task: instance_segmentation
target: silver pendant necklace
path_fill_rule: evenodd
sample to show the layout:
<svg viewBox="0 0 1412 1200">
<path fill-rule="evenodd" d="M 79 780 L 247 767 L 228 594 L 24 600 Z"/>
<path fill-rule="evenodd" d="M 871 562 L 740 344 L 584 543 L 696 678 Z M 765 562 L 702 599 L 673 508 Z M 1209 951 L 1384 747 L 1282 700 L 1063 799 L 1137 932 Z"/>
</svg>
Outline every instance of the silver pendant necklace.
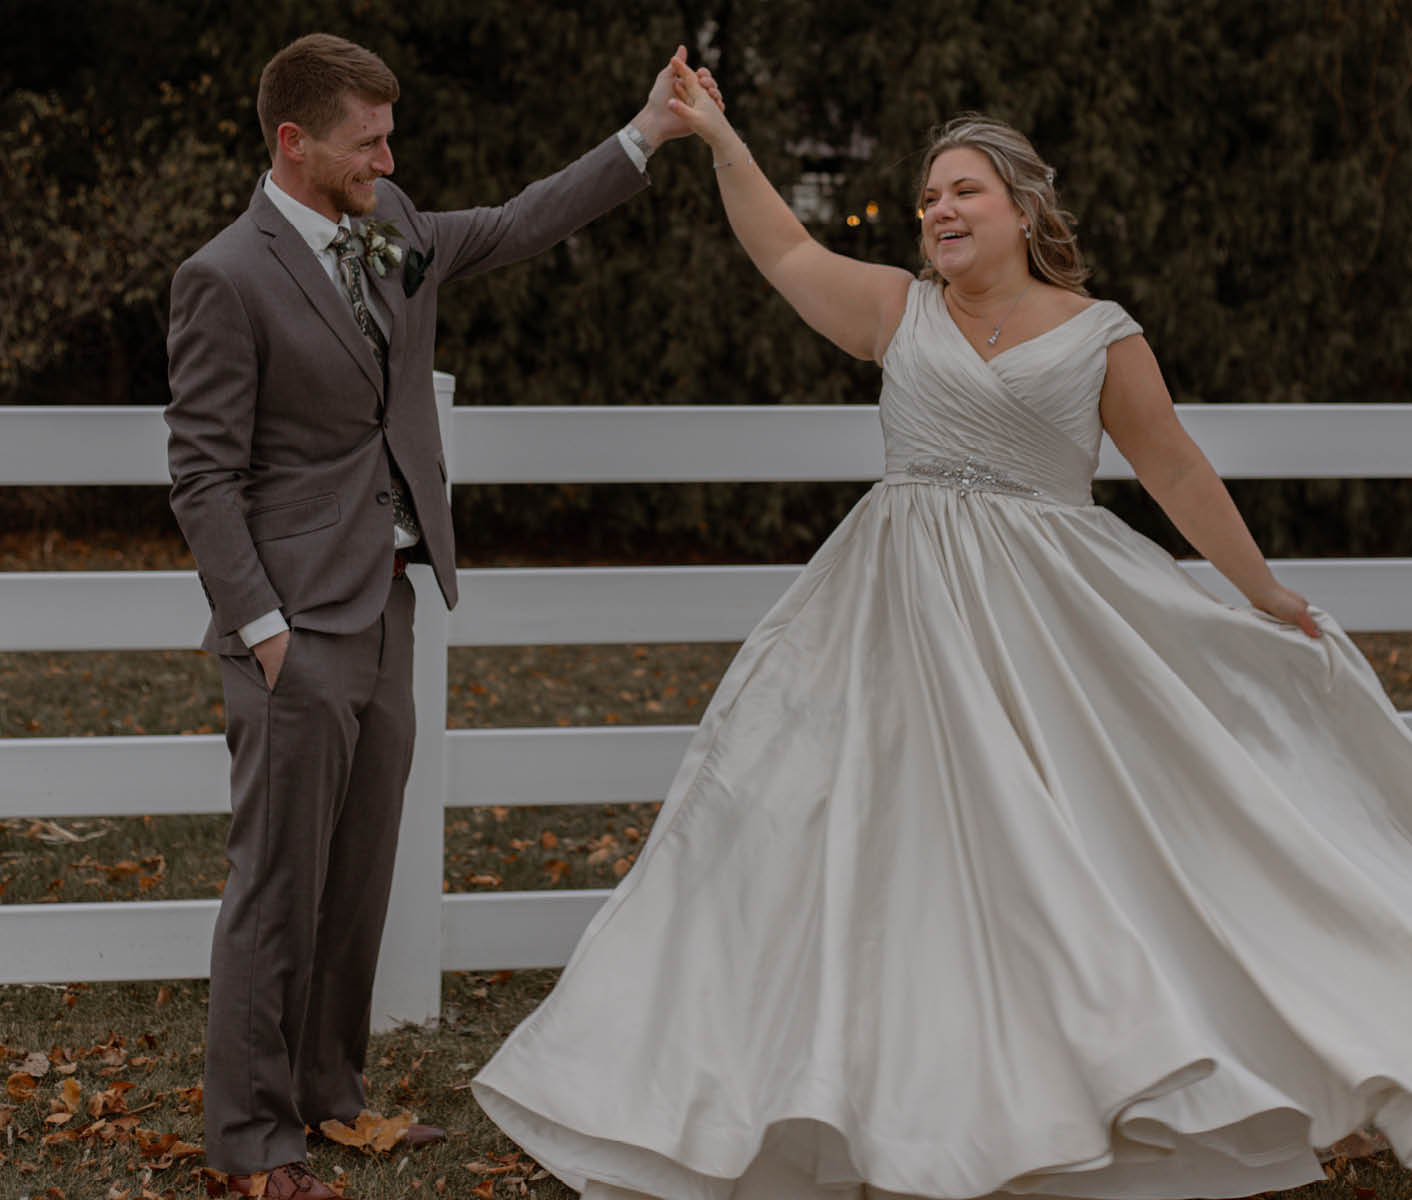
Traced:
<svg viewBox="0 0 1412 1200">
<path fill-rule="evenodd" d="M 1020 291 L 1009 307 L 999 320 L 994 324 L 991 335 L 986 339 L 987 345 L 994 346 L 997 342 L 1003 325 L 1013 313 L 1021 300 L 1028 291 L 1033 282 L 1032 278 Z M 953 295 L 952 302 L 966 315 L 974 320 L 979 319 L 978 315 L 968 311 Z"/>
</svg>

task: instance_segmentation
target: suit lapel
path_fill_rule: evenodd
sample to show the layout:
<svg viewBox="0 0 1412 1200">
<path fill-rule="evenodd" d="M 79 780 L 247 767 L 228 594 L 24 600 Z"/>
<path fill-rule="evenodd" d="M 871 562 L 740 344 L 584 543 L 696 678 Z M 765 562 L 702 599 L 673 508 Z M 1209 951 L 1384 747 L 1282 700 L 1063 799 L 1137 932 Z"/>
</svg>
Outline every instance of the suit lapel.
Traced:
<svg viewBox="0 0 1412 1200">
<path fill-rule="evenodd" d="M 380 395 L 383 390 L 382 374 L 366 338 L 359 328 L 350 303 L 341 293 L 298 232 L 287 222 L 264 193 L 263 176 L 251 201 L 250 214 L 258 227 L 271 238 L 270 250 L 302 291 L 316 314 L 350 354 Z M 373 273 L 364 271 L 364 279 Z"/>
</svg>

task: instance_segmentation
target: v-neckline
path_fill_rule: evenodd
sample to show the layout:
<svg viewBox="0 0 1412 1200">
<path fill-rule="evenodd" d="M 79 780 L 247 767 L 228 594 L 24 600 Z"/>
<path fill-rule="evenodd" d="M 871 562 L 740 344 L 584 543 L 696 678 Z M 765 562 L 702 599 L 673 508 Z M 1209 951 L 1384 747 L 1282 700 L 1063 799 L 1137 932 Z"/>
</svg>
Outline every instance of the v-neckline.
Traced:
<svg viewBox="0 0 1412 1200">
<path fill-rule="evenodd" d="M 963 343 L 983 366 L 990 367 L 1006 355 L 1052 335 L 1086 314 L 1103 302 L 1094 298 L 1083 308 L 1050 328 L 1005 348 L 987 359 L 970 341 L 953 316 L 942 289 L 939 297 L 948 320 Z"/>
</svg>

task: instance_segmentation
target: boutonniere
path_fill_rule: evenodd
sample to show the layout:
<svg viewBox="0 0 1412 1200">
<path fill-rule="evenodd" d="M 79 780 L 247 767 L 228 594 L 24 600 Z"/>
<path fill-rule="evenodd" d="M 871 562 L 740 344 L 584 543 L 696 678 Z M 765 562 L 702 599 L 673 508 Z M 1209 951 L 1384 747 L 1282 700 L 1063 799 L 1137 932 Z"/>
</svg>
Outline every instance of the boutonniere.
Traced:
<svg viewBox="0 0 1412 1200">
<path fill-rule="evenodd" d="M 385 277 L 389 265 L 396 267 L 404 261 L 404 252 L 402 247 L 393 244 L 393 239 L 401 239 L 403 235 L 395 222 L 368 219 L 353 233 L 360 245 L 362 255 L 379 277 Z"/>
<path fill-rule="evenodd" d="M 403 285 L 404 295 L 410 299 L 422 284 L 427 269 L 433 261 L 435 249 L 434 245 L 430 245 L 424 255 L 415 248 L 408 248 L 403 275 Z"/>
</svg>

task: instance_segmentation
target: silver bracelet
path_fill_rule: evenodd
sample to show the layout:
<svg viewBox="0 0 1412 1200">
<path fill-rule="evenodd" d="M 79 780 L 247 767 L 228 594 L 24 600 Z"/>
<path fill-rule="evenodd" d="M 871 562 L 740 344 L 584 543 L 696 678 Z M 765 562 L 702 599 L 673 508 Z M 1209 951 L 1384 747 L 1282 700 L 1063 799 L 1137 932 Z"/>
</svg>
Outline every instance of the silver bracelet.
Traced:
<svg viewBox="0 0 1412 1200">
<path fill-rule="evenodd" d="M 713 162 L 713 169 L 718 170 L 734 165 L 734 160 L 728 160 L 724 162 Z M 748 146 L 746 148 L 746 157 L 744 165 L 747 166 L 754 165 L 755 161 L 749 151 Z"/>
</svg>

